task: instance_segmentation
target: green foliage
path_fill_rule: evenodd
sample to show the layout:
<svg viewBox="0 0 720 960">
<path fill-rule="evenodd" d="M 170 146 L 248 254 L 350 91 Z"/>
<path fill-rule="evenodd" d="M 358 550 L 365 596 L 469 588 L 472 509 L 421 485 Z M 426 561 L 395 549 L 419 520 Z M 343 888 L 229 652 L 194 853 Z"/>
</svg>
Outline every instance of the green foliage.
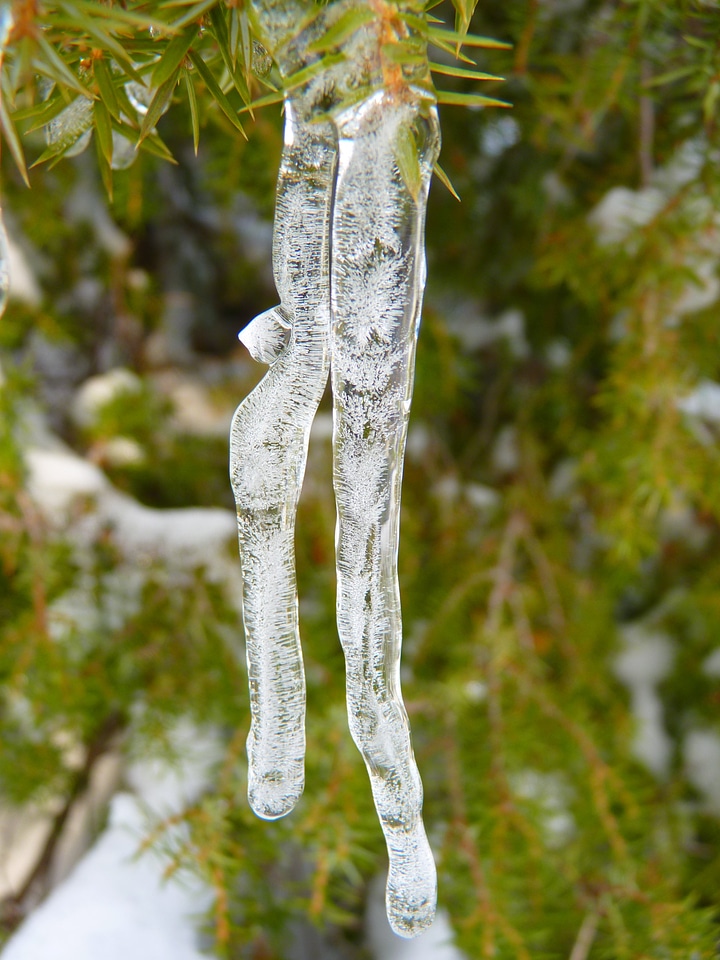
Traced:
<svg viewBox="0 0 720 960">
<path fill-rule="evenodd" d="M 318 61 L 288 78 L 253 66 L 268 55 L 261 43 L 269 43 L 262 14 L 254 13 L 249 4 L 211 0 L 190 4 L 183 0 L 136 0 L 131 6 L 72 0 L 36 4 L 7 0 L 5 8 L 15 15 L 0 62 L 3 97 L 0 101 L 0 130 L 25 181 L 29 184 L 22 136 L 45 128 L 49 145 L 33 163 L 54 162 L 73 151 L 88 128 L 95 133 L 99 169 L 108 196 L 112 197 L 114 134 L 129 140 L 136 148 L 170 160 L 174 158 L 156 131 L 156 124 L 176 98 L 182 80 L 191 114 L 195 153 L 198 149 L 202 116 L 230 124 L 245 137 L 239 115 L 282 100 L 282 95 L 343 60 L 342 46 L 364 24 L 378 18 L 387 23 L 381 54 L 388 70 L 420 67 L 430 97 L 435 96 L 429 71 L 448 76 L 448 66 L 427 62 L 427 44 L 434 45 L 473 64 L 460 53 L 461 46 L 502 49 L 509 45 L 466 32 L 475 3 L 457 4 L 458 31 L 427 24 L 419 3 L 355 6 L 326 28 L 312 46 Z M 458 105 L 509 106 L 506 102 L 475 94 L 436 91 L 439 102 Z M 92 111 L 84 124 L 70 122 L 68 109 L 80 110 L 86 100 L 92 101 Z M 128 89 L 133 82 L 146 91 L 150 101 L 140 108 Z M 322 14 L 322 9 L 306 1 L 303 27 Z M 477 70 L 466 70 L 461 75 L 479 82 L 500 79 Z M 263 87 L 276 91 L 268 95 L 255 95 Z"/>
<path fill-rule="evenodd" d="M 691 774 L 685 747 L 692 731 L 718 732 L 718 676 L 701 668 L 718 648 L 720 519 L 717 422 L 681 411 L 677 402 L 704 380 L 720 381 L 716 300 L 683 312 L 682 301 L 716 279 L 718 104 L 710 90 L 717 71 L 718 11 L 701 3 L 537 4 L 497 1 L 470 17 L 456 3 L 457 28 L 513 41 L 513 50 L 476 48 L 478 73 L 505 76 L 513 111 L 443 109 L 444 165 L 464 202 L 433 189 L 428 220 L 429 293 L 421 335 L 408 455 L 400 564 L 405 631 L 403 683 L 424 783 L 426 816 L 440 869 L 440 903 L 449 910 L 457 942 L 469 957 L 634 960 L 717 957 L 720 874 L 719 818 Z M 201 873 L 216 894 L 207 935 L 220 956 L 284 958 L 297 924 L 311 924 L 341 956 L 361 957 L 363 903 L 369 879 L 386 863 L 362 764 L 349 739 L 344 714 L 344 666 L 334 624 L 333 517 L 329 445 L 315 436 L 297 528 L 297 558 L 308 691 L 307 792 L 291 818 L 269 825 L 251 817 L 244 798 L 245 677 L 235 652 L 239 615 L 201 569 L 175 590 L 160 563 L 149 567 L 137 611 L 119 628 L 111 619 L 121 565 L 111 529 L 93 543 L 91 564 L 81 569 L 67 530 L 50 530 L 27 492 L 23 414 L 34 390 L 9 369 L 34 364 L 37 337 L 84 359 L 83 376 L 100 371 L 103 343 L 143 379 L 139 395 L 118 397 L 81 431 L 44 396 L 46 373 L 35 373 L 35 395 L 68 443 L 103 464 L 114 483 L 153 507 L 228 504 L 223 440 L 181 432 L 145 349 L 176 286 L 159 251 L 178 234 L 194 243 L 195 260 L 179 259 L 208 339 L 224 324 L 234 332 L 273 297 L 228 227 L 242 189 L 269 216 L 281 139 L 276 118 L 257 113 L 249 143 L 237 134 L 200 76 L 177 53 L 199 18 L 197 4 L 166 8 L 181 26 L 133 48 L 126 21 L 115 23 L 113 37 L 154 72 L 153 44 L 176 45 L 158 77 L 161 84 L 182 64 L 174 108 L 160 122 L 162 141 L 181 164 L 170 170 L 148 152 L 131 170 L 114 172 L 113 214 L 130 239 L 131 252 L 118 259 L 99 247 L 91 222 L 68 223 L 62 203 L 81 180 L 96 190 L 94 166 L 81 158 L 33 171 L 34 192 L 6 191 L 17 230 L 44 256 L 42 305 L 12 303 L 0 332 L 7 385 L 0 390 L 0 720 L 2 793 L 16 803 L 72 796 L 77 782 L 67 743 L 93 745 L 117 716 L 129 753 L 163 752 L 172 719 L 187 715 L 223 730 L 226 754 L 214 788 L 175 821 L 149 828 L 147 841 L 168 852 L 170 868 Z M 614 665 L 628 627 L 663 634 L 673 646 L 675 663 L 656 689 L 670 746 L 667 774 L 656 778 L 634 756 L 638 719 Z M 645 221 L 626 220 L 620 240 L 601 240 L 596 207 L 617 187 L 663 194 Z M 49 634 L 43 614 L 83 584 L 94 624 L 59 641 Z M 220 49 L 208 4 L 198 51 L 231 103 L 245 102 Z M 253 72 L 240 7 L 227 7 L 227 51 L 255 98 L 263 91 Z M 128 73 L 115 73 L 105 52 L 91 67 L 115 131 Z M 228 373 L 211 381 L 219 402 L 244 397 L 253 377 L 234 353 Z M 125 466 L 104 461 L 103 449 L 120 435 L 145 449 L 145 462 Z M 472 94 L 475 78 L 440 64 L 454 94 Z M 693 159 L 685 182 L 662 180 L 690 144 Z M 59 52 L 85 88 L 79 39 Z M 73 294 L 92 278 L 105 294 L 93 307 Z M 219 364 L 195 350 L 188 369 Z M 5 155 L 6 182 L 21 183 Z M 96 28 L 110 29 L 93 3 Z M 192 143 L 207 119 L 197 158 Z M 21 115 L 20 128 L 47 118 Z M 521 312 L 520 330 L 502 317 Z"/>
</svg>

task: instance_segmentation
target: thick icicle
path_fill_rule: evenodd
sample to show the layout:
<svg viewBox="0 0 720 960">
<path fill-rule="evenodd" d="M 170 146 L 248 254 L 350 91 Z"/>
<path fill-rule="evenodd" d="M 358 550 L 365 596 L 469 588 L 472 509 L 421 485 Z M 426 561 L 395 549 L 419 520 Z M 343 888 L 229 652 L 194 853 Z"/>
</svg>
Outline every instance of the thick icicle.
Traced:
<svg viewBox="0 0 720 960">
<path fill-rule="evenodd" d="M 305 715 L 305 683 L 299 635 L 294 552 L 295 515 L 305 468 L 310 427 L 328 377 L 329 295 L 329 229 L 336 158 L 336 134 L 331 124 L 313 122 L 312 93 L 302 87 L 285 100 L 285 137 L 277 188 L 273 256 L 274 275 L 281 305 L 255 319 L 241 335 L 254 357 L 273 364 L 265 377 L 236 411 L 231 430 L 231 479 L 236 500 L 243 584 L 243 605 L 252 720 L 248 741 L 250 805 L 258 815 L 269 820 L 288 813 L 304 789 Z M 292 72 L 303 65 L 290 51 L 280 68 Z"/>
<path fill-rule="evenodd" d="M 401 612 L 397 574 L 400 498 L 405 443 L 412 391 L 416 341 L 425 280 L 424 217 L 431 172 L 439 149 L 439 131 L 435 107 L 426 108 L 424 116 L 407 87 L 402 96 L 385 89 L 339 116 L 339 159 L 332 229 L 332 308 L 331 347 L 334 412 L 334 481 L 337 504 L 338 627 L 346 658 L 348 711 L 351 733 L 367 764 L 375 802 L 387 843 L 390 863 L 386 899 L 389 923 L 400 936 L 413 937 L 433 921 L 436 897 L 436 870 L 422 822 L 422 787 L 411 745 L 408 721 L 400 693 Z M 418 183 L 406 182 L 397 160 L 410 136 L 415 140 L 419 162 Z"/>
</svg>

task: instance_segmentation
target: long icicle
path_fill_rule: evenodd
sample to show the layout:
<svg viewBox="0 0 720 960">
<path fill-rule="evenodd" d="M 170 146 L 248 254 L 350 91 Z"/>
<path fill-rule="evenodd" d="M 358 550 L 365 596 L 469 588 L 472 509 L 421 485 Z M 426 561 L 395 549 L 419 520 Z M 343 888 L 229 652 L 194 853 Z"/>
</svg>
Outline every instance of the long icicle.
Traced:
<svg viewBox="0 0 720 960">
<path fill-rule="evenodd" d="M 236 411 L 231 428 L 231 478 L 236 501 L 244 592 L 243 601 L 252 724 L 247 745 L 249 764 L 248 800 L 256 814 L 267 819 L 279 818 L 293 808 L 303 790 L 305 741 L 305 683 L 299 633 L 294 548 L 295 515 L 305 469 L 310 428 L 328 377 L 329 293 L 329 232 L 336 159 L 336 135 L 332 124 L 313 122 L 312 97 L 301 89 L 285 99 L 285 137 L 277 188 L 273 253 L 274 276 L 281 304 L 254 320 L 240 335 L 255 358 L 272 364 L 266 376 Z M 286 69 L 297 69 L 297 60 L 291 58 Z"/>
<path fill-rule="evenodd" d="M 413 381 L 416 342 L 425 280 L 424 231 L 426 201 L 433 165 L 439 151 L 439 129 L 435 107 L 426 107 L 425 116 L 407 86 L 400 95 L 384 89 L 339 116 L 339 159 L 332 229 L 332 296 L 331 361 L 334 408 L 334 482 L 337 504 L 338 627 L 346 658 L 348 711 L 351 733 L 364 758 L 389 853 L 386 905 L 391 926 L 399 936 L 414 937 L 433 921 L 436 899 L 436 868 L 422 823 L 422 786 L 412 750 L 408 720 L 400 692 L 401 613 L 397 571 L 400 501 L 404 452 Z M 412 183 L 397 161 L 410 137 L 419 165 L 417 184 Z"/>
</svg>

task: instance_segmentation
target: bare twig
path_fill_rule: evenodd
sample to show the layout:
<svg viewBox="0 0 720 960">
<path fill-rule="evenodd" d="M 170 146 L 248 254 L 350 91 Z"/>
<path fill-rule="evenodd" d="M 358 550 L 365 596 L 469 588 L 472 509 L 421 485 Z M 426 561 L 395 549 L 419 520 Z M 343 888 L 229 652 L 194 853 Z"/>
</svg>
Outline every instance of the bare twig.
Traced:
<svg viewBox="0 0 720 960">
<path fill-rule="evenodd" d="M 599 915 L 595 910 L 587 913 L 578 932 L 569 960 L 586 960 L 592 947 L 597 932 L 599 921 Z"/>
<path fill-rule="evenodd" d="M 641 184 L 644 187 L 648 186 L 652 177 L 654 165 L 653 159 L 654 145 L 655 119 L 653 102 L 650 96 L 642 92 L 639 101 L 639 131 L 638 158 L 640 170 Z M 650 68 L 646 60 L 642 60 L 640 66 L 640 75 L 641 87 L 644 91 L 651 77 Z"/>
</svg>

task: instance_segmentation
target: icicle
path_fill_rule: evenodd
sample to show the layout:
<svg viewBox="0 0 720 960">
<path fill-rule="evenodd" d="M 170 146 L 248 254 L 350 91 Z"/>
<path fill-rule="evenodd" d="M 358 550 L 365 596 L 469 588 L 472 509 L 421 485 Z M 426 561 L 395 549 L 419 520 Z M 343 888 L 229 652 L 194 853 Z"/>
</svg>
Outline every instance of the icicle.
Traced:
<svg viewBox="0 0 720 960">
<path fill-rule="evenodd" d="M 273 258 L 274 275 L 281 305 L 255 319 L 240 335 L 256 358 L 273 364 L 267 375 L 236 411 L 231 430 L 231 478 L 236 501 L 244 591 L 243 602 L 252 722 L 248 742 L 250 805 L 258 815 L 269 820 L 286 814 L 296 803 L 304 787 L 305 718 L 305 683 L 299 635 L 294 550 L 295 515 L 305 468 L 310 427 L 328 378 L 329 294 L 329 228 L 336 157 L 336 136 L 331 124 L 313 122 L 312 99 L 304 87 L 285 100 L 285 138 L 277 186 Z M 298 68 L 295 55 L 289 52 L 279 66 L 290 74 Z"/>
<path fill-rule="evenodd" d="M 348 708 L 351 732 L 365 759 L 390 858 L 386 903 L 391 926 L 401 936 L 414 936 L 433 921 L 436 895 L 436 869 L 421 819 L 422 787 L 411 746 L 408 721 L 400 693 L 401 616 L 397 574 L 400 498 L 405 443 L 412 391 L 416 340 L 425 281 L 424 214 L 431 173 L 440 146 L 435 108 L 423 117 L 418 106 L 387 91 L 381 91 L 339 116 L 339 160 L 332 231 L 332 311 L 331 346 L 334 411 L 334 483 L 337 503 L 338 627 L 346 658 Z M 397 157 L 409 132 L 416 142 L 420 180 L 414 193 L 400 170 Z"/>
<path fill-rule="evenodd" d="M 270 819 L 289 812 L 302 791 L 305 693 L 298 628 L 293 539 L 296 507 L 305 467 L 309 430 L 331 365 L 334 402 L 334 481 L 337 504 L 338 628 L 346 659 L 350 731 L 366 762 L 390 858 L 386 900 L 389 921 L 399 936 L 414 937 L 433 921 L 436 898 L 436 869 L 422 822 L 422 786 L 412 750 L 408 722 L 400 691 L 401 622 L 397 570 L 401 477 L 413 378 L 416 341 L 425 280 L 424 219 L 430 176 L 440 146 L 437 116 L 426 89 L 415 89 L 396 65 L 394 86 L 385 82 L 380 55 L 380 23 L 376 20 L 357 30 L 343 50 L 346 59 L 285 98 L 285 146 L 278 183 L 273 262 L 281 305 L 258 316 L 240 335 L 254 357 L 272 365 L 267 376 L 236 411 L 231 434 L 231 474 L 237 503 L 252 720 L 248 743 L 250 804 L 259 815 Z M 313 62 L 312 43 L 355 5 L 349 0 L 331 5 L 298 36 L 295 25 L 311 8 L 278 0 L 254 0 L 256 13 L 284 77 Z M 330 123 L 313 120 L 350 96 L 354 103 Z"/>
</svg>

